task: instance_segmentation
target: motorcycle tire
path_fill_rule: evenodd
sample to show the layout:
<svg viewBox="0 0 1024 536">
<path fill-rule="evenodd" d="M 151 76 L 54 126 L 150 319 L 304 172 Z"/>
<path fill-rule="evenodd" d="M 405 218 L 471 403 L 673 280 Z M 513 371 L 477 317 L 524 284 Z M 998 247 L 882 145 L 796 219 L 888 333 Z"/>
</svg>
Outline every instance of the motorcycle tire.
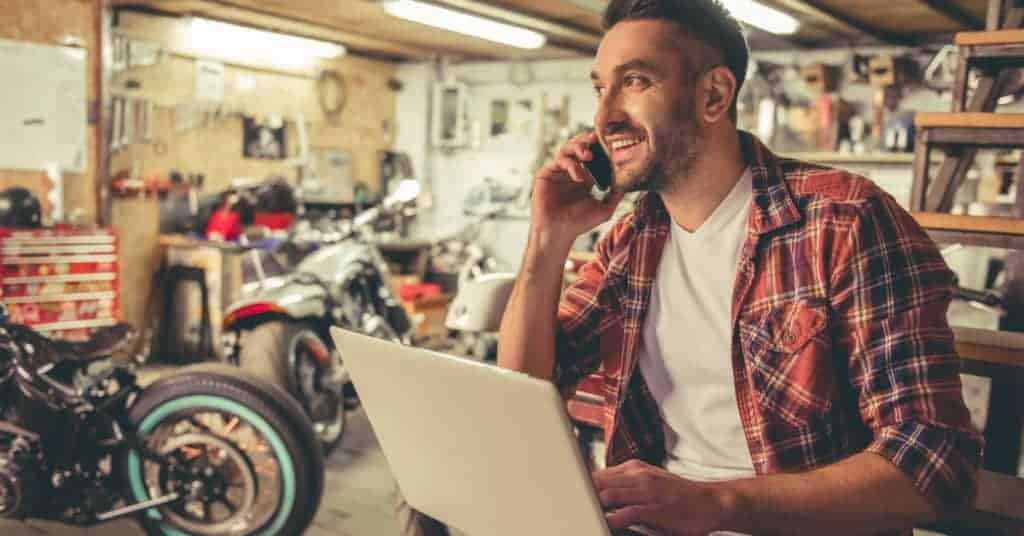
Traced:
<svg viewBox="0 0 1024 536">
<path fill-rule="evenodd" d="M 276 386 L 239 369 L 221 364 L 199 364 L 182 368 L 146 387 L 128 409 L 128 418 L 143 440 L 163 423 L 197 409 L 207 409 L 236 417 L 266 438 L 271 454 L 278 467 L 277 476 L 280 480 L 280 496 L 263 524 L 230 533 L 242 536 L 274 536 L 286 534 L 302 534 L 312 521 L 321 501 L 324 484 L 324 460 L 320 449 L 316 447 L 315 431 L 299 405 Z M 166 506 L 142 512 L 138 519 L 147 534 L 163 536 L 180 536 L 191 533 L 188 529 L 174 522 L 173 512 Z M 133 450 L 121 458 L 129 497 L 137 501 L 149 500 L 144 463 L 138 452 Z M 259 494 L 267 494 L 267 489 L 258 489 Z"/>
<path fill-rule="evenodd" d="M 289 354 L 297 337 L 303 334 L 319 337 L 314 328 L 301 322 L 285 321 L 271 321 L 260 324 L 243 334 L 239 352 L 239 364 L 242 369 L 278 386 L 292 395 L 306 411 L 314 423 L 314 427 L 325 456 L 329 454 L 340 445 L 344 434 L 346 419 L 343 394 L 337 393 L 337 414 L 330 417 L 323 423 L 318 423 L 310 411 L 311 403 L 303 393 L 295 370 L 289 359 Z"/>
</svg>

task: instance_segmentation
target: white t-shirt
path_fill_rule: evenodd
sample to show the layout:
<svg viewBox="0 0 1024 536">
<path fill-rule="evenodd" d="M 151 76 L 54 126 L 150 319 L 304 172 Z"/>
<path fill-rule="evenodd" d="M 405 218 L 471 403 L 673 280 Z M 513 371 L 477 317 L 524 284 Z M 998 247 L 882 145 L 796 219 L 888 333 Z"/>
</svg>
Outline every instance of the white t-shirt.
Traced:
<svg viewBox="0 0 1024 536">
<path fill-rule="evenodd" d="M 731 315 L 732 295 L 742 246 L 745 240 L 752 196 L 752 178 L 748 168 L 723 201 L 695 232 L 690 233 L 673 222 L 658 268 L 642 333 L 638 365 L 663 417 L 668 471 L 692 480 L 703 481 L 731 480 L 755 476 L 752 461 L 743 431 L 735 392 L 731 353 L 732 331 Z"/>
</svg>

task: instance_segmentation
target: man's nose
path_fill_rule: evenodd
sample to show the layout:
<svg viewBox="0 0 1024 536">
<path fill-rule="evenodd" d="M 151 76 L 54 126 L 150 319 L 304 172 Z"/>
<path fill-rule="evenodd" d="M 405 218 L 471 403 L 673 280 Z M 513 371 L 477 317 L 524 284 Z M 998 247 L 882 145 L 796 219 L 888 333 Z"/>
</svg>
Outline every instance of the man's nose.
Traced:
<svg viewBox="0 0 1024 536">
<path fill-rule="evenodd" d="M 618 93 L 606 93 L 599 101 L 597 110 L 594 117 L 594 126 L 598 133 L 603 134 L 614 131 L 622 125 L 628 122 L 628 116 L 621 106 L 621 100 Z"/>
</svg>

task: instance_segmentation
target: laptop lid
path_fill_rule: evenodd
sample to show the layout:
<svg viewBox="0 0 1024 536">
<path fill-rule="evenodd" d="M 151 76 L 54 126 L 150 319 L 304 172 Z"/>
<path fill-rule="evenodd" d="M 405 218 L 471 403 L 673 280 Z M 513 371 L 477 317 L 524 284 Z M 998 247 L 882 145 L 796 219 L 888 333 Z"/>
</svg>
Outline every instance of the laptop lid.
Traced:
<svg viewBox="0 0 1024 536">
<path fill-rule="evenodd" d="M 553 384 L 498 367 L 378 339 L 332 327 L 331 335 L 343 358 L 376 435 L 405 498 L 416 509 L 471 535 L 507 536 L 584 534 L 610 535 L 587 468 L 579 452 L 563 401 Z"/>
</svg>

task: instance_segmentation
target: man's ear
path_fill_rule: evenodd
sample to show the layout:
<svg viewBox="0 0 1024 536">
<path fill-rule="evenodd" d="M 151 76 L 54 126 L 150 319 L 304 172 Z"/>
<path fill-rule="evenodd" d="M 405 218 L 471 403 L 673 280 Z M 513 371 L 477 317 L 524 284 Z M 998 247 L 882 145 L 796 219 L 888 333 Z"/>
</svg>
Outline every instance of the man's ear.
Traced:
<svg viewBox="0 0 1024 536">
<path fill-rule="evenodd" d="M 716 123 L 727 116 L 735 98 L 735 92 L 737 83 L 734 74 L 725 66 L 718 66 L 709 70 L 702 78 L 701 83 L 703 87 L 703 99 L 699 113 L 706 124 Z"/>
</svg>

